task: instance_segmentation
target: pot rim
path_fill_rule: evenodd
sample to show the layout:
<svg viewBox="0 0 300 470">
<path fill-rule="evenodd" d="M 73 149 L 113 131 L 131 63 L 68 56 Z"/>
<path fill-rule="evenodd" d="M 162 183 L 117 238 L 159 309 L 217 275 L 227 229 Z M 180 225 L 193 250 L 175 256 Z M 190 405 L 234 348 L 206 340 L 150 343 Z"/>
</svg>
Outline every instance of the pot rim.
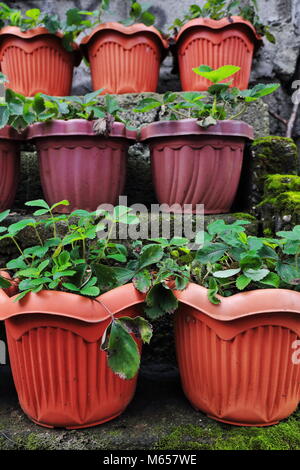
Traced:
<svg viewBox="0 0 300 470">
<path fill-rule="evenodd" d="M 249 32 L 252 34 L 256 49 L 258 49 L 263 43 L 262 37 L 258 34 L 253 24 L 239 16 L 231 16 L 230 18 L 226 17 L 216 20 L 209 18 L 202 17 L 200 18 L 196 18 L 187 22 L 180 30 L 175 39 L 177 45 L 180 39 L 182 39 L 183 34 L 187 33 L 191 29 L 198 27 L 202 27 L 215 30 L 229 28 L 227 27 L 241 25 L 245 26 L 249 28 Z"/>
<path fill-rule="evenodd" d="M 106 22 L 95 27 L 90 34 L 86 36 L 81 40 L 80 47 L 84 56 L 88 59 L 88 48 L 90 43 L 99 32 L 116 31 L 122 34 L 127 36 L 134 35 L 140 33 L 151 33 L 159 42 L 161 50 L 162 60 L 167 54 L 169 47 L 168 41 L 164 39 L 161 33 L 153 26 L 147 26 L 142 23 L 138 23 L 128 26 L 122 24 L 117 22 Z"/>
<path fill-rule="evenodd" d="M 113 289 L 101 295 L 94 299 L 67 292 L 47 290 L 43 290 L 38 293 L 30 293 L 24 298 L 17 302 L 13 302 L 19 294 L 9 298 L 1 288 L 0 293 L 0 304 L 2 307 L 0 310 L 0 320 L 5 320 L 22 315 L 37 314 L 43 314 L 63 317 L 86 322 L 87 323 L 99 323 L 108 320 L 111 316 L 135 305 L 143 303 L 145 299 L 145 295 L 136 290 L 132 282 Z"/>
<path fill-rule="evenodd" d="M 73 119 L 69 120 L 53 120 L 49 122 L 38 122 L 31 125 L 25 130 L 25 138 L 28 140 L 39 138 L 56 137 L 60 136 L 64 137 L 71 136 L 82 136 L 101 137 L 94 133 L 93 126 L 94 121 L 90 121 L 83 119 Z M 122 138 L 130 140 L 136 140 L 137 136 L 137 132 L 134 130 L 127 129 L 123 123 L 118 122 L 114 122 L 109 137 L 115 138 Z"/>
<path fill-rule="evenodd" d="M 0 31 L 0 41 L 2 41 L 5 36 L 14 36 L 23 39 L 28 40 L 36 38 L 39 36 L 54 36 L 62 40 L 64 36 L 62 32 L 59 31 L 55 33 L 51 33 L 47 28 L 43 27 L 38 27 L 25 31 L 21 31 L 20 27 L 14 26 L 4 26 Z M 80 49 L 78 44 L 73 41 L 71 45 L 73 50 L 74 51 L 68 51 L 65 49 L 69 53 L 74 55 L 74 65 L 77 66 L 81 63 L 82 57 Z"/>
<path fill-rule="evenodd" d="M 218 320 L 227 322 L 242 318 L 261 314 L 276 313 L 293 313 L 300 314 L 300 292 L 284 289 L 257 289 L 250 291 L 238 293 L 229 297 L 217 296 L 222 302 L 217 305 L 213 304 L 209 301 L 207 293 L 209 289 L 194 283 L 190 283 L 186 289 L 182 291 L 174 291 L 175 295 L 179 301 L 204 313 L 211 318 Z"/>
<path fill-rule="evenodd" d="M 12 140 L 17 141 L 24 140 L 23 133 L 23 132 L 18 133 L 12 126 L 6 125 L 6 126 L 0 129 L 0 139 L 3 140 Z"/>
<path fill-rule="evenodd" d="M 162 121 L 154 122 L 142 127 L 140 135 L 140 140 L 143 141 L 151 139 L 166 137 L 187 136 L 195 135 L 202 136 L 224 136 L 240 137 L 252 140 L 254 139 L 254 132 L 253 127 L 243 121 L 233 120 L 226 120 L 220 121 L 215 125 L 205 129 L 196 124 L 197 119 L 184 119 L 176 121 Z"/>
</svg>

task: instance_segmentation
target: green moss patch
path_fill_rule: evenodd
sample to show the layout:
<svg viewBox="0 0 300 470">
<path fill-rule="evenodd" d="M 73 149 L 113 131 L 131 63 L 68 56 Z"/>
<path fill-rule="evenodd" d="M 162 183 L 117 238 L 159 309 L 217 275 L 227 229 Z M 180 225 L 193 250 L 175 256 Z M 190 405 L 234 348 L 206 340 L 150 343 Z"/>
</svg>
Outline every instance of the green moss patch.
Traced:
<svg viewBox="0 0 300 470">
<path fill-rule="evenodd" d="M 269 136 L 254 141 L 252 145 L 253 163 L 253 167 L 256 177 L 258 186 L 264 182 L 265 177 L 271 174 L 285 174 L 298 175 L 298 156 L 297 147 L 292 139 L 275 136 Z"/>
<path fill-rule="evenodd" d="M 300 450 L 300 425 L 299 416 L 295 415 L 284 422 L 274 426 L 261 428 L 253 427 L 234 427 L 212 422 L 211 426 L 204 427 L 191 425 L 175 427 L 169 435 L 165 437 L 156 444 L 155 449 L 164 450 L 263 450 Z"/>
</svg>

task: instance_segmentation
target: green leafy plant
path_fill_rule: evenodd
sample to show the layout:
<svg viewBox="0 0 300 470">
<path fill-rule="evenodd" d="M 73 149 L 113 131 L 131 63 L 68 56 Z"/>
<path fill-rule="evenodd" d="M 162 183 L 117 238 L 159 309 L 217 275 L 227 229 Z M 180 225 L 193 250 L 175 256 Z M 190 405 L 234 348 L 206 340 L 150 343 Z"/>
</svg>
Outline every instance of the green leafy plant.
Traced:
<svg viewBox="0 0 300 470">
<path fill-rule="evenodd" d="M 272 288 L 285 288 L 300 291 L 300 226 L 296 226 L 291 232 L 277 232 L 278 238 L 268 238 L 246 235 L 245 226 L 251 222 L 240 220 L 228 225 L 222 219 L 209 224 L 204 234 L 204 245 L 196 251 L 189 248 L 189 241 L 185 239 L 174 239 L 169 241 L 164 238 L 152 240 L 159 256 L 155 268 L 143 270 L 133 281 L 137 289 L 147 294 L 146 299 L 146 315 L 153 320 L 165 314 L 174 312 L 179 306 L 172 290 L 184 290 L 189 282 L 195 282 L 207 288 L 209 300 L 216 305 L 222 301 L 217 294 L 227 297 L 245 290 Z"/>
<path fill-rule="evenodd" d="M 92 12 L 75 8 L 69 9 L 66 13 L 65 19 L 62 22 L 57 15 L 45 14 L 38 8 L 29 9 L 23 14 L 20 10 L 11 8 L 3 2 L 0 3 L 0 27 L 9 26 L 18 26 L 23 32 L 37 27 L 44 27 L 48 29 L 50 33 L 54 34 L 60 31 L 63 35 L 63 43 L 67 50 L 72 50 L 72 44 L 79 35 L 81 33 L 87 29 L 92 28 L 101 22 L 102 13 L 109 8 L 110 0 L 101 0 L 98 9 Z"/>
<path fill-rule="evenodd" d="M 75 211 L 69 215 L 55 215 L 55 209 L 60 205 L 68 205 L 68 201 L 62 201 L 50 207 L 44 200 L 35 200 L 25 204 L 34 210 L 34 216 L 6 226 L 2 224 L 10 214 L 8 210 L 0 214 L 0 240 L 11 240 L 17 248 L 19 255 L 9 261 L 2 271 L 9 271 L 18 282 L 19 293 L 13 301 L 17 302 L 30 293 L 37 293 L 43 290 L 51 290 L 69 292 L 92 298 L 101 303 L 97 296 L 129 281 L 134 273 L 153 262 L 153 257 L 141 255 L 140 265 L 134 271 L 127 268 L 128 259 L 130 255 L 125 245 L 113 242 L 111 238 L 116 226 L 122 224 L 134 224 L 140 222 L 128 207 L 117 206 L 112 213 L 102 210 L 92 213 L 82 210 Z M 151 325 L 142 317 L 130 318 L 115 318 L 111 313 L 111 322 L 106 331 L 102 346 L 108 355 L 108 362 L 113 371 L 124 378 L 129 379 L 135 376 L 139 367 L 140 356 L 137 344 L 133 339 L 131 333 L 145 342 L 149 342 L 152 335 Z M 23 249 L 19 239 L 20 233 L 29 229 L 36 238 L 36 245 Z M 11 284 L 5 277 L 0 276 L 0 287 L 5 288 Z M 50 235 L 43 241 L 41 234 L 44 230 Z"/>
<path fill-rule="evenodd" d="M 272 43 L 276 42 L 275 38 L 270 31 L 270 28 L 262 23 L 259 18 L 257 0 L 248 0 L 245 2 L 238 0 L 207 0 L 202 8 L 197 4 L 190 5 L 188 12 L 184 15 L 183 19 L 177 18 L 169 29 L 174 29 L 176 34 L 179 27 L 180 28 L 189 21 L 201 17 L 207 17 L 215 20 L 219 20 L 226 17 L 230 18 L 233 14 L 239 16 L 252 23 L 259 35 L 265 36 L 268 41 Z"/>
<path fill-rule="evenodd" d="M 197 74 L 209 80 L 212 84 L 208 89 L 208 94 L 197 92 L 185 92 L 181 94 L 171 92 L 167 92 L 161 100 L 152 98 L 146 98 L 140 101 L 134 111 L 137 112 L 147 112 L 156 108 L 160 108 L 162 116 L 167 114 L 170 120 L 177 120 L 189 118 L 196 118 L 199 125 L 205 128 L 216 124 L 218 120 L 231 119 L 235 119 L 243 114 L 250 103 L 274 92 L 279 88 L 280 84 L 258 84 L 251 89 L 241 91 L 238 88 L 232 87 L 232 80 L 228 80 L 241 69 L 232 65 L 226 65 L 215 70 L 206 65 L 202 65 L 192 70 Z M 232 114 L 238 108 L 237 112 Z"/>
<path fill-rule="evenodd" d="M 54 97 L 39 93 L 32 98 L 26 97 L 10 89 L 6 89 L 4 102 L 0 103 L 0 128 L 9 125 L 19 131 L 36 122 L 47 122 L 56 119 L 63 120 L 78 119 L 95 120 L 94 128 L 96 133 L 101 134 L 108 134 L 114 121 L 124 122 L 119 114 L 121 110 L 116 99 L 110 95 L 105 95 L 103 104 L 99 105 L 99 94 L 104 90 L 98 90 L 81 97 L 77 96 L 61 97 Z"/>
<path fill-rule="evenodd" d="M 124 26 L 129 26 L 135 23 L 143 23 L 147 26 L 152 26 L 155 22 L 155 15 L 149 11 L 149 9 L 152 5 L 146 2 L 142 3 L 141 3 L 134 0 L 131 0 L 131 5 L 130 9 L 129 18 L 126 19 L 122 21 L 120 21 L 120 23 L 126 25 Z"/>
</svg>

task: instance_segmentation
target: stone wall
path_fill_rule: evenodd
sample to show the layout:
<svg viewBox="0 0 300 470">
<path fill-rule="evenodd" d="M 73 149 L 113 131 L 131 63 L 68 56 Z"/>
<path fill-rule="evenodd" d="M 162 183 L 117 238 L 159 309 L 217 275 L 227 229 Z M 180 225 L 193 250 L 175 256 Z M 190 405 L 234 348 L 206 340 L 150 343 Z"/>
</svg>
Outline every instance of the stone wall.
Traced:
<svg viewBox="0 0 300 470">
<path fill-rule="evenodd" d="M 270 26 L 277 39 L 277 43 L 273 45 L 267 42 L 255 58 L 251 80 L 252 84 L 258 81 L 280 81 L 282 85 L 281 89 L 267 99 L 272 112 L 280 115 L 285 119 L 290 116 L 292 107 L 291 95 L 293 94 L 292 84 L 294 80 L 300 79 L 299 55 L 300 51 L 300 0 L 257 0 L 262 20 Z M 39 7 L 52 13 L 62 14 L 69 8 L 75 6 L 86 9 L 95 9 L 98 5 L 98 0 L 12 0 L 7 3 L 26 9 L 34 7 Z M 169 26 L 177 16 L 181 16 L 190 4 L 197 3 L 190 0 L 151 0 L 152 8 L 157 17 L 157 26 L 166 33 Z M 172 74 L 172 58 L 167 56 L 161 70 L 161 76 L 158 91 L 162 92 L 167 89 L 180 90 L 180 84 L 178 76 Z M 89 70 L 83 65 L 75 71 L 74 84 L 74 93 L 83 93 L 91 89 Z M 129 10 L 130 0 L 111 0 L 111 13 L 104 16 L 104 20 L 119 19 L 125 18 Z M 285 135 L 286 128 L 280 121 L 271 117 L 271 134 Z M 294 136 L 300 143 L 300 116 L 299 114 L 294 131 Z M 205 0 L 198 0 L 198 4 L 203 4 Z"/>
</svg>

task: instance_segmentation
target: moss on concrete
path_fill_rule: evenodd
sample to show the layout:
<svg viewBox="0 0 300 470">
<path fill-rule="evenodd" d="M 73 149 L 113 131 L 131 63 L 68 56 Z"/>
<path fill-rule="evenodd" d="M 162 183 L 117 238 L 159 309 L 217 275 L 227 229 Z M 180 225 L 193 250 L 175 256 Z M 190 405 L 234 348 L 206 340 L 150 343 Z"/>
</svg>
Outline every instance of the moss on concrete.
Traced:
<svg viewBox="0 0 300 470">
<path fill-rule="evenodd" d="M 274 203 L 274 206 L 281 212 L 279 213 L 284 213 L 288 215 L 300 215 L 300 191 L 288 191 L 279 195 L 276 199 Z"/>
<path fill-rule="evenodd" d="M 257 220 L 257 218 L 251 214 L 247 213 L 238 212 L 238 213 L 231 214 L 238 220 L 246 220 L 252 222 L 256 222 Z"/>
<path fill-rule="evenodd" d="M 170 434 L 158 442 L 154 447 L 157 450 L 261 450 L 300 450 L 300 429 L 299 414 L 275 426 L 263 428 L 235 427 L 214 423 L 208 426 L 194 426 L 192 425 L 175 427 Z"/>
<path fill-rule="evenodd" d="M 252 189 L 252 205 L 255 206 L 260 203 L 263 198 L 263 190 L 266 179 L 269 175 L 279 174 L 284 175 L 297 175 L 299 170 L 299 166 L 297 148 L 293 140 L 288 138 L 273 136 L 269 136 L 254 141 L 252 147 L 252 156 L 250 168 L 250 172 Z"/>
<path fill-rule="evenodd" d="M 293 175 L 289 175 L 273 174 L 275 175 L 270 175 L 266 177 L 265 185 L 264 190 L 265 197 L 271 200 L 276 197 L 285 192 L 294 191 L 300 191 L 300 176 Z"/>
</svg>

